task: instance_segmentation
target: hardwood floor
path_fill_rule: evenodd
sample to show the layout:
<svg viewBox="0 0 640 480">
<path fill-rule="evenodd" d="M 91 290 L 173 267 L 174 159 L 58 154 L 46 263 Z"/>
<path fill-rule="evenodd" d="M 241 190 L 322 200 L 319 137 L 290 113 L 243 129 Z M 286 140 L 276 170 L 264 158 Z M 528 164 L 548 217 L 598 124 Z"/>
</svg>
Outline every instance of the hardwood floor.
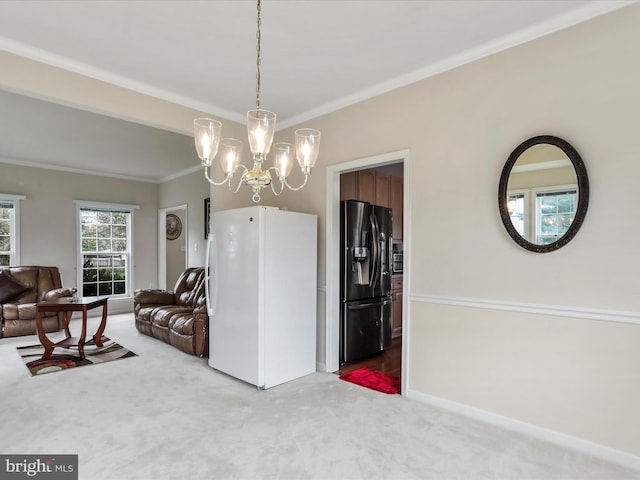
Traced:
<svg viewBox="0 0 640 480">
<path fill-rule="evenodd" d="M 400 377 L 401 373 L 402 343 L 402 338 L 400 337 L 392 340 L 391 346 L 383 352 L 361 360 L 348 363 L 340 368 L 337 373 L 340 375 L 362 368 L 367 368 Z"/>
</svg>

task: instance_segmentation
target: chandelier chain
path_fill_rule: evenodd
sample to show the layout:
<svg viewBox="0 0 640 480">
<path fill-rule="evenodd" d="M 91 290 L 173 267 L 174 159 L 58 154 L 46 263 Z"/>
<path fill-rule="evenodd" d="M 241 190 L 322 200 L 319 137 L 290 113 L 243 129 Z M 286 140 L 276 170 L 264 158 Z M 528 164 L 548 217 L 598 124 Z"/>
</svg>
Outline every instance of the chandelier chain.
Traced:
<svg viewBox="0 0 640 480">
<path fill-rule="evenodd" d="M 256 38 L 257 42 L 256 47 L 256 108 L 260 110 L 260 98 L 261 76 L 260 70 L 261 62 L 261 9 L 260 0 L 257 0 L 257 27 Z"/>
<path fill-rule="evenodd" d="M 287 143 L 274 143 L 274 165 L 263 171 L 263 164 L 271 148 L 275 131 L 276 113 L 261 109 L 261 0 L 256 0 L 256 87 L 255 91 L 256 109 L 247 111 L 247 134 L 253 158 L 253 166 L 249 168 L 241 163 L 242 141 L 231 138 L 221 138 L 222 122 L 209 118 L 199 118 L 194 120 L 195 144 L 204 172 L 205 177 L 210 184 L 220 186 L 226 184 L 231 192 L 238 192 L 242 185 L 248 186 L 253 192 L 252 200 L 257 203 L 261 200 L 260 192 L 264 188 L 270 186 L 273 193 L 277 196 L 282 194 L 285 188 L 296 191 L 306 186 L 313 167 L 318 155 L 320 132 L 314 129 L 304 128 L 295 131 L 295 146 Z M 287 179 L 296 158 L 304 179 L 299 186 L 293 187 Z M 212 162 L 217 155 L 225 178 L 219 181 L 212 179 L 208 171 L 213 167 Z M 238 179 L 235 188 L 232 184 L 233 178 Z"/>
</svg>

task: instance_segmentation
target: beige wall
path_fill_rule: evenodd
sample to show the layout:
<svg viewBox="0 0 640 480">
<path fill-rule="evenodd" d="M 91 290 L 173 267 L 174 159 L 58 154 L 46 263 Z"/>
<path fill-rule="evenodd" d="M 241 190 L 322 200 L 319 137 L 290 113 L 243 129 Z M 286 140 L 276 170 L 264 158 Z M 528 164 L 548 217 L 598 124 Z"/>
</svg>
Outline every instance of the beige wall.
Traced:
<svg viewBox="0 0 640 480">
<path fill-rule="evenodd" d="M 204 234 L 204 199 L 209 196 L 209 187 L 199 171 L 159 184 L 159 200 L 158 208 L 168 208 L 180 205 L 187 205 L 187 223 L 182 235 L 186 235 L 186 244 L 188 252 L 187 259 L 188 267 L 200 267 L 204 266 L 205 249 L 206 245 Z M 166 284 L 169 289 L 173 289 L 173 284 Z M 167 242 L 167 250 L 169 247 L 169 242 Z"/>
<path fill-rule="evenodd" d="M 184 107 L 159 99 L 62 69 L 50 66 L 0 50 L 0 88 L 9 91 L 50 101 L 64 105 L 74 107 L 176 132 L 191 135 L 193 127 L 193 118 L 205 116 L 202 112 Z"/>
<path fill-rule="evenodd" d="M 405 212 L 411 223 L 409 340 L 408 391 L 438 397 L 640 455 L 640 416 L 634 414 L 634 406 L 640 404 L 640 308 L 637 284 L 639 223 L 633 221 L 635 205 L 639 205 L 640 145 L 637 141 L 640 109 L 634 107 L 640 83 L 640 6 L 636 5 L 308 122 L 308 126 L 321 129 L 323 137 L 320 157 L 309 187 L 302 193 L 284 196 L 281 204 L 320 215 L 320 257 L 324 257 L 326 167 L 406 148 L 411 149 L 410 210 Z M 511 241 L 501 222 L 497 206 L 498 177 L 508 156 L 524 139 L 541 134 L 553 134 L 571 142 L 585 160 L 591 182 L 591 202 L 585 222 L 576 238 L 562 250 L 538 255 L 524 250 Z M 324 258 L 319 276 L 328 285 L 338 279 L 324 279 Z M 593 321 L 590 316 L 612 321 Z"/>
<path fill-rule="evenodd" d="M 157 196 L 158 186 L 154 184 L 13 165 L 0 163 L 0 192 L 25 195 L 26 199 L 21 202 L 20 215 L 21 265 L 52 265 L 59 266 L 64 286 L 76 286 L 77 239 L 76 206 L 72 201 L 79 200 L 139 205 L 134 214 L 133 244 L 135 259 L 133 288 L 146 288 L 157 286 Z M 122 305 L 110 303 L 110 310 L 133 309 L 132 301 Z"/>
<path fill-rule="evenodd" d="M 411 385 L 412 389 L 546 428 L 637 454 L 638 426 L 635 413 L 638 403 L 638 325 L 508 311 L 414 302 L 412 306 L 412 334 L 410 362 L 412 367 Z"/>
<path fill-rule="evenodd" d="M 169 210 L 166 215 L 172 214 L 178 217 L 183 228 L 179 236 L 172 240 L 166 240 L 166 286 L 168 290 L 173 290 L 177 280 L 181 274 L 185 270 L 186 264 L 187 232 L 188 224 L 186 215 L 187 211 L 184 209 Z"/>
</svg>

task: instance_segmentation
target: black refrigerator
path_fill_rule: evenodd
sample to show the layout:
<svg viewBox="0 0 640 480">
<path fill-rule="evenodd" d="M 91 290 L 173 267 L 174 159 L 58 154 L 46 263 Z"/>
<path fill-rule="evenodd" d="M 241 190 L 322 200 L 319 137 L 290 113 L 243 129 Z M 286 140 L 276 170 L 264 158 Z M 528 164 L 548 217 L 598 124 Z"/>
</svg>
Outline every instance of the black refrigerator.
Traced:
<svg viewBox="0 0 640 480">
<path fill-rule="evenodd" d="M 391 288 L 392 232 L 392 214 L 391 209 L 356 200 L 341 201 L 341 305 L 340 328 L 340 364 L 351 362 L 385 350 L 391 343 L 391 325 L 392 305 Z"/>
</svg>

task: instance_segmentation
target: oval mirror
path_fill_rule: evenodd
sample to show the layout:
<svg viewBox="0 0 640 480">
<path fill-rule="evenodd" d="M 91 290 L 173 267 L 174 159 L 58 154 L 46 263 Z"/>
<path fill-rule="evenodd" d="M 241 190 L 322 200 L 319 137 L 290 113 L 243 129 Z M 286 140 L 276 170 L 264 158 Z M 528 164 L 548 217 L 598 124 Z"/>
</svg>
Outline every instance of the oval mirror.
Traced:
<svg viewBox="0 0 640 480">
<path fill-rule="evenodd" d="M 500 179 L 498 197 L 501 218 L 508 233 L 519 245 L 528 250 L 540 253 L 552 251 L 562 247 L 574 237 L 583 222 L 587 210 L 589 195 L 589 183 L 585 165 L 577 151 L 566 141 L 557 137 L 547 135 L 530 138 L 519 145 L 510 155 L 502 171 Z"/>
</svg>

